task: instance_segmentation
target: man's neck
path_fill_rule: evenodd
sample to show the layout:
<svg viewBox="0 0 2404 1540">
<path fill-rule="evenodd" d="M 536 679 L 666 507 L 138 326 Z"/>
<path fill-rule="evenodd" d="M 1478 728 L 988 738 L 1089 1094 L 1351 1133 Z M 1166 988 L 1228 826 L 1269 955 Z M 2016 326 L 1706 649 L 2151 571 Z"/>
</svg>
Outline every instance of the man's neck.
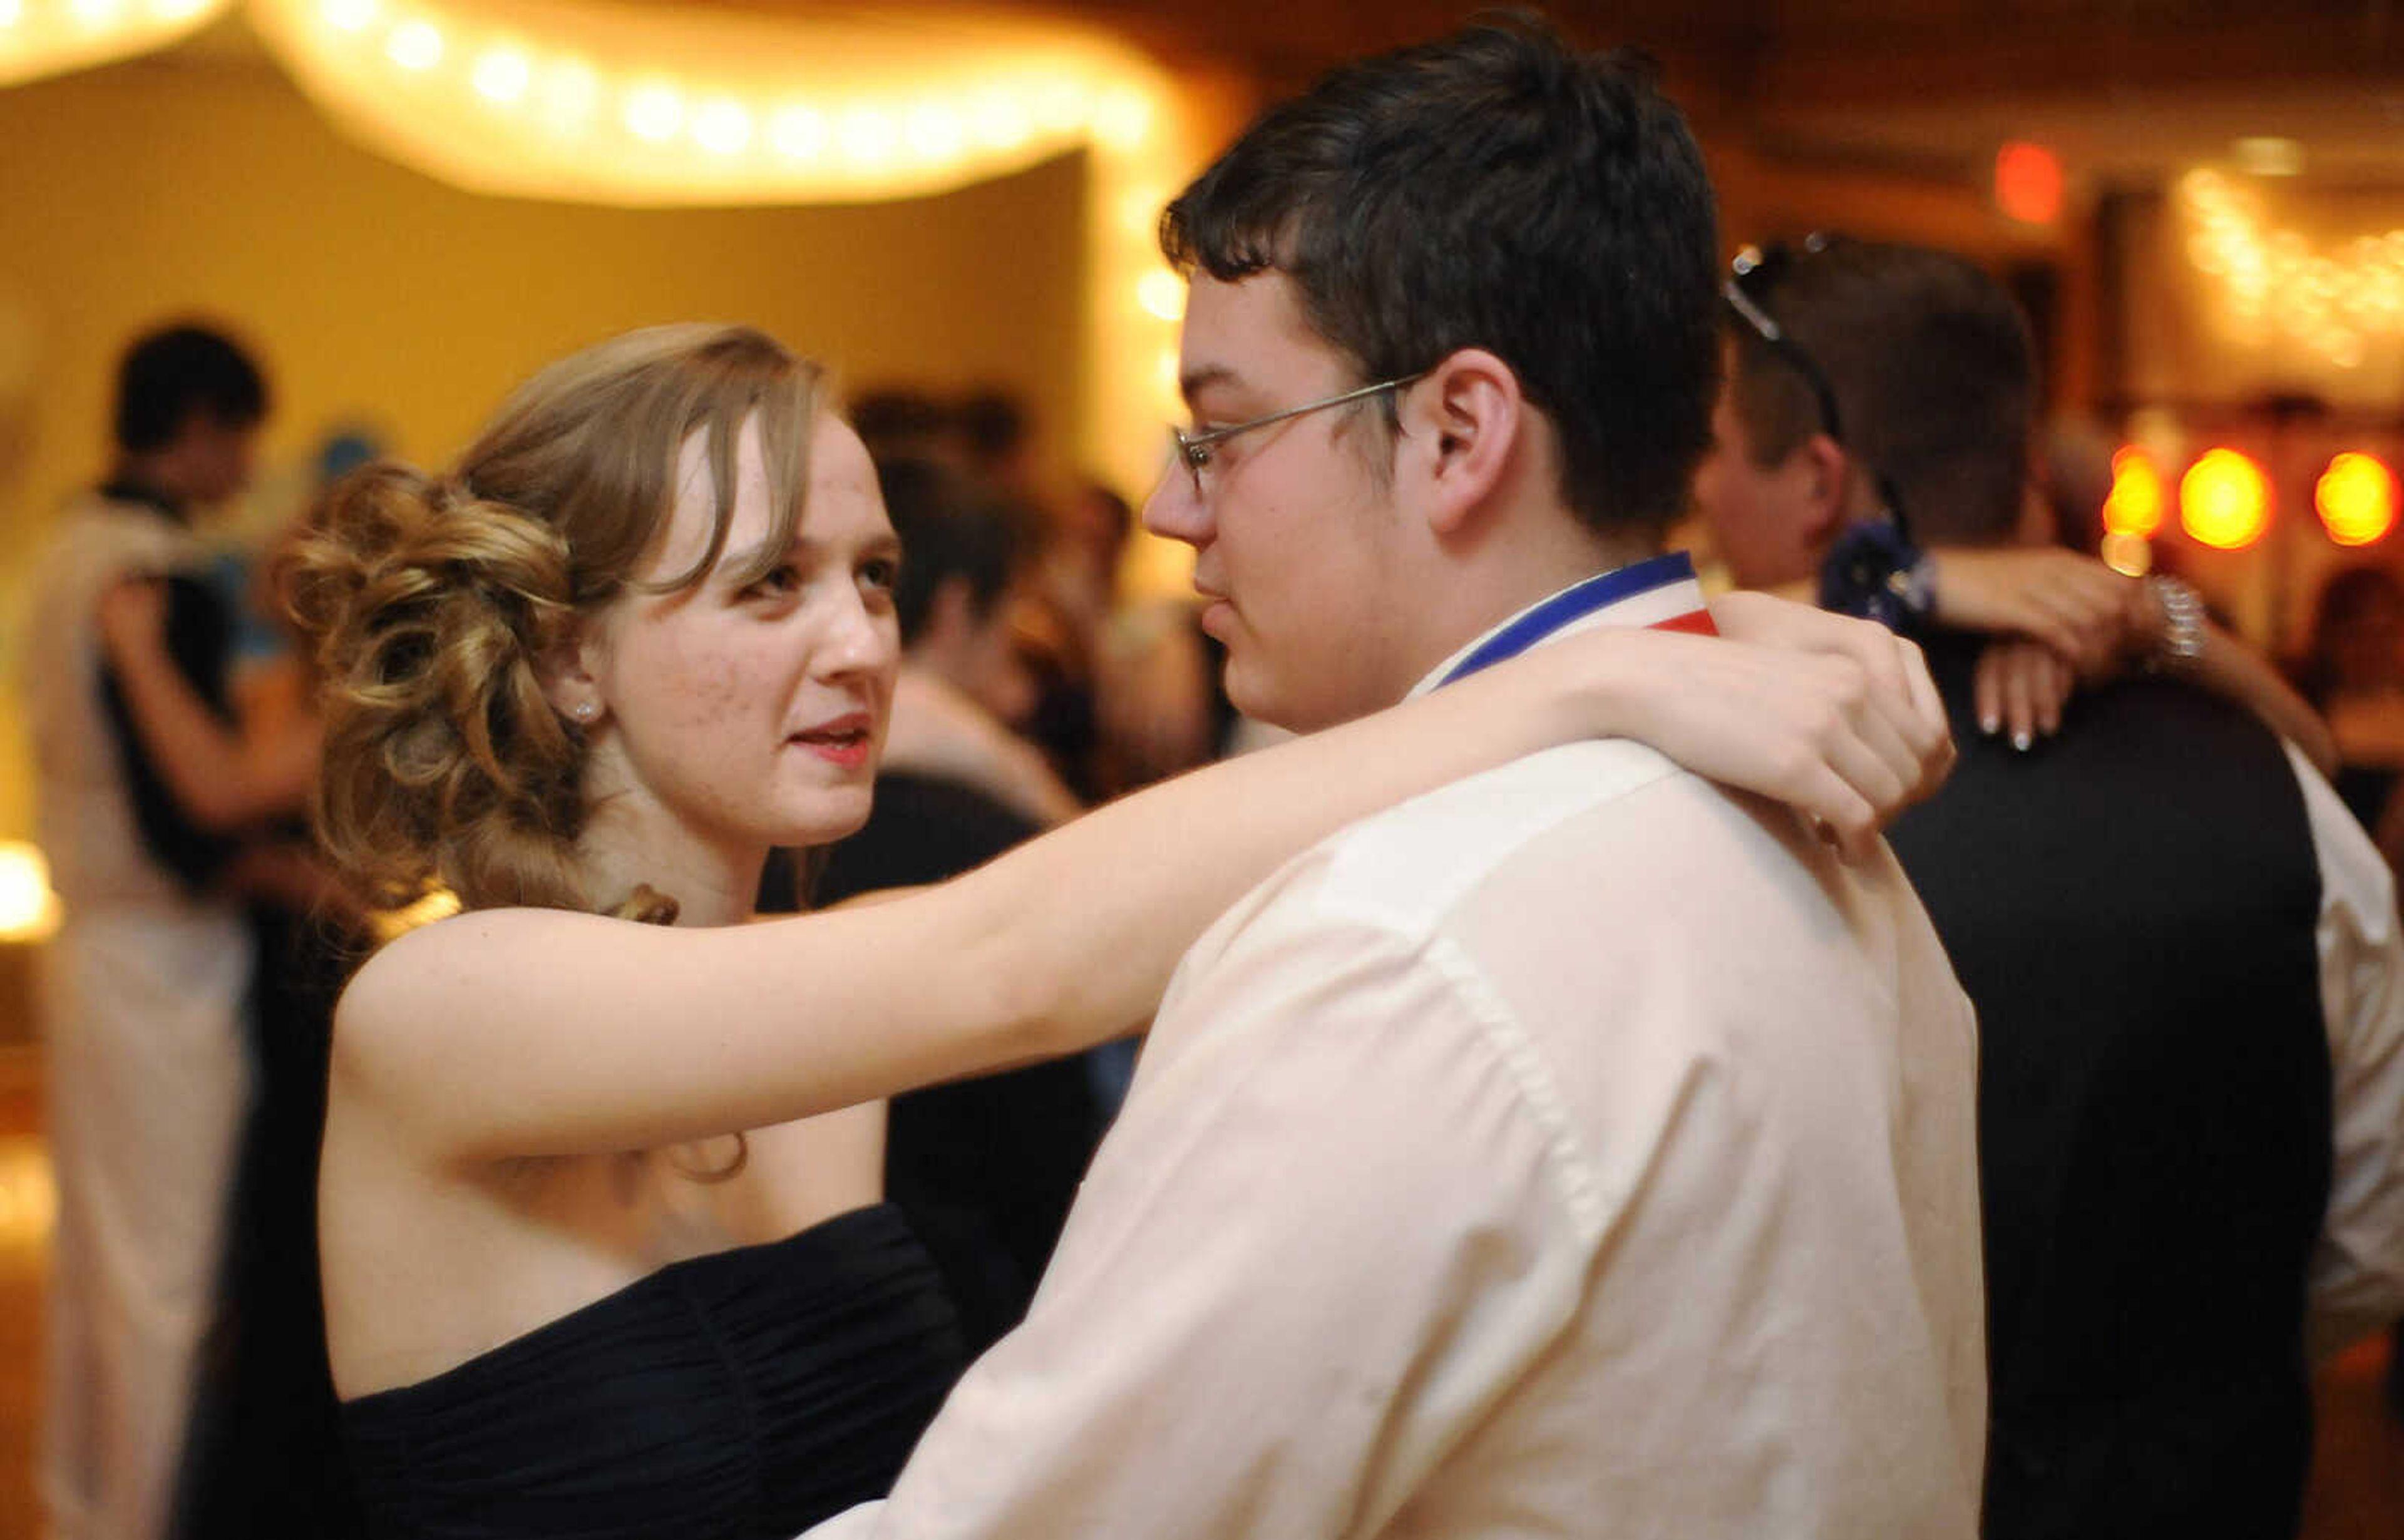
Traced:
<svg viewBox="0 0 2404 1540">
<path fill-rule="evenodd" d="M 147 502 L 175 518 L 189 521 L 189 501 L 175 491 L 167 478 L 161 476 L 154 465 L 143 456 L 129 456 L 119 459 L 103 487 L 105 494 L 116 499 Z"/>
<path fill-rule="evenodd" d="M 1412 679 L 1419 678 L 1494 628 L 1562 590 L 1598 575 L 1662 553 L 1663 542 L 1649 530 L 1605 538 L 1576 525 L 1569 537 L 1534 551 L 1522 546 L 1508 553 L 1482 553 L 1509 559 L 1463 564 L 1462 580 L 1452 588 L 1459 600 L 1440 612 L 1430 610 L 1428 625 L 1414 651 L 1421 654 Z"/>
</svg>

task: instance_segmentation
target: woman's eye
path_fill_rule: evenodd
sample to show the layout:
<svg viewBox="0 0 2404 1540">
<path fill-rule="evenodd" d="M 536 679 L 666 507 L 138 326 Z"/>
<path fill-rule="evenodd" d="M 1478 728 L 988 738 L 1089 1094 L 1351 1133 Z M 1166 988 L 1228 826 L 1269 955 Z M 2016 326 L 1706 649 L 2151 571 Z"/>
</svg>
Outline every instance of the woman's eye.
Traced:
<svg viewBox="0 0 2404 1540">
<path fill-rule="evenodd" d="M 801 578 L 797 569 L 789 564 L 771 570 L 747 586 L 744 592 L 747 596 L 776 597 L 790 594 L 801 586 Z"/>
<path fill-rule="evenodd" d="M 900 567 L 898 561 L 888 558 L 877 558 L 863 564 L 860 575 L 862 583 L 881 592 L 890 593 L 898 581 Z"/>
</svg>

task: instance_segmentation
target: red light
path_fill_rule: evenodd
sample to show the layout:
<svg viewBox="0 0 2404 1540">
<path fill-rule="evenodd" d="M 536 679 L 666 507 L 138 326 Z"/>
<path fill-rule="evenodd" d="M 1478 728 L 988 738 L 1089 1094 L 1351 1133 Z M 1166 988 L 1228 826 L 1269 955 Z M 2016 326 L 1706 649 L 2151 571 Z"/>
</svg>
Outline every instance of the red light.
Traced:
<svg viewBox="0 0 2404 1540">
<path fill-rule="evenodd" d="M 2063 172 L 2059 159 L 2044 146 L 2018 141 L 2005 144 L 1997 153 L 1993 175 L 1994 198 L 1999 208 L 2013 220 L 2038 225 L 2051 225 L 2061 214 L 2063 193 Z"/>
</svg>

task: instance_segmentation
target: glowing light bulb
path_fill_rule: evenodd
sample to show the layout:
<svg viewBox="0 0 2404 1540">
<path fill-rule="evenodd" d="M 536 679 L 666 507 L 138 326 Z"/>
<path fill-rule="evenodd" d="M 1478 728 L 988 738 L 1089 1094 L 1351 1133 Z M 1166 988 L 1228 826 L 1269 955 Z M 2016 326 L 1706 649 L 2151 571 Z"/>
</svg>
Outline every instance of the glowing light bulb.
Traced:
<svg viewBox="0 0 2404 1540">
<path fill-rule="evenodd" d="M 395 28 L 385 43 L 385 54 L 398 65 L 415 72 L 429 71 L 441 61 L 445 43 L 439 29 L 428 21 L 412 20 Z"/>
<path fill-rule="evenodd" d="M 102 28 L 116 21 L 121 9 L 122 0 L 72 0 L 69 8 L 74 20 L 86 28 Z"/>
<path fill-rule="evenodd" d="M 12 27 L 22 18 L 22 0 L 0 0 L 0 28 Z"/>
<path fill-rule="evenodd" d="M 1038 124 L 1048 133 L 1059 133 L 1073 131 L 1087 120 L 1088 105 L 1085 94 L 1073 81 L 1057 80 L 1042 88 L 1035 100 L 1034 114 Z"/>
<path fill-rule="evenodd" d="M 0 939 L 21 941 L 40 939 L 55 930 L 59 907 L 49 885 L 49 869 L 41 850 L 30 844 L 18 841 L 0 842 Z"/>
<path fill-rule="evenodd" d="M 530 63 L 524 54 L 513 49 L 497 49 L 486 52 L 476 62 L 471 77 L 476 91 L 490 101 L 503 104 L 515 102 L 524 94 L 530 82 L 532 72 Z"/>
<path fill-rule="evenodd" d="M 638 138 L 653 143 L 664 143 L 673 138 L 682 124 L 684 114 L 682 96 L 673 85 L 651 83 L 634 88 L 625 94 L 622 116 L 626 128 Z"/>
<path fill-rule="evenodd" d="M 2133 534 L 2107 533 L 2101 541 L 2100 553 L 2103 560 L 2115 570 L 2130 577 L 2143 577 L 2150 570 L 2152 563 L 2151 544 L 2146 538 Z"/>
<path fill-rule="evenodd" d="M 328 24 L 338 30 L 350 33 L 361 32 L 373 21 L 378 10 L 377 0 L 324 0 L 319 12 Z"/>
<path fill-rule="evenodd" d="M 1172 322 L 1181 321 L 1184 314 L 1187 285 L 1173 273 L 1161 268 L 1143 273 L 1137 283 L 1137 299 L 1142 309 L 1159 319 Z"/>
<path fill-rule="evenodd" d="M 208 7 L 213 0 L 150 0 L 150 9 L 154 15 L 164 21 L 180 21 L 197 15 Z"/>
<path fill-rule="evenodd" d="M 567 59 L 552 63 L 543 71 L 538 101 L 544 117 L 559 128 L 572 128 L 592 116 L 600 99 L 600 82 L 596 70 L 580 60 Z"/>
<path fill-rule="evenodd" d="M 929 103 L 913 107 L 904 119 L 904 134 L 914 153 L 925 160 L 941 161 L 955 158 L 964 147 L 965 132 L 957 115 L 943 105 Z"/>
<path fill-rule="evenodd" d="M 738 153 L 749 144 L 753 132 L 752 117 L 740 104 L 729 99 L 719 99 L 702 105 L 694 114 L 692 131 L 693 138 L 705 147 L 716 153 L 729 155 Z"/>
<path fill-rule="evenodd" d="M 836 131 L 837 141 L 846 156 L 860 167 L 868 168 L 880 165 L 891 157 L 899 135 L 892 118 L 873 108 L 855 108 L 844 116 Z"/>
<path fill-rule="evenodd" d="M 2112 534 L 2149 538 L 2159 530 L 2167 500 L 2161 475 L 2150 456 L 2135 447 L 2124 447 L 2112 456 L 2112 485 L 2102 512 L 2105 529 Z"/>
<path fill-rule="evenodd" d="M 2251 544 L 2263 534 L 2269 520 L 2269 489 L 2262 470 L 2250 458 L 2229 448 L 2215 448 L 2202 455 L 2183 478 L 2180 489 L 2181 521 L 2187 533 L 2202 544 L 2220 550 L 2237 550 Z"/>
<path fill-rule="evenodd" d="M 824 151 L 828 136 L 825 122 L 820 114 L 807 106 L 789 105 L 773 113 L 769 126 L 769 140 L 779 154 L 797 161 L 814 160 Z"/>
<path fill-rule="evenodd" d="M 1120 149 L 1139 147 L 1150 132 L 1153 117 L 1153 105 L 1143 93 L 1124 88 L 1110 92 L 1097 104 L 1094 115 L 1094 129 L 1097 135 L 1106 146 Z"/>
<path fill-rule="evenodd" d="M 2315 483 L 2315 507 L 2331 540 L 2342 546 L 2362 546 L 2385 537 L 2396 522 L 2398 497 L 2397 478 L 2385 464 L 2371 455 L 2350 452 L 2337 455 Z"/>
<path fill-rule="evenodd" d="M 972 110 L 973 128 L 979 140 L 991 147 L 1001 149 L 1016 148 L 1031 136 L 1032 127 L 1029 116 L 1020 103 L 1008 93 L 996 91 L 986 92 L 978 99 Z"/>
</svg>

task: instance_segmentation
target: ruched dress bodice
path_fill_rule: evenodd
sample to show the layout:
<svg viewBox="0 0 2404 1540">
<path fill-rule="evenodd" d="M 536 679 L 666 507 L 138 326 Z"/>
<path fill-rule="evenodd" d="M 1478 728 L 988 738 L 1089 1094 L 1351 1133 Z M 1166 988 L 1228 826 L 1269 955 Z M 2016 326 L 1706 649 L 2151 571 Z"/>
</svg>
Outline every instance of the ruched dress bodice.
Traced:
<svg viewBox="0 0 2404 1540">
<path fill-rule="evenodd" d="M 434 1378 L 345 1403 L 342 1432 L 363 1505 L 379 1540 L 747 1540 L 788 1537 L 855 1504 L 885 1495 L 964 1364 L 956 1318 L 928 1255 L 895 1207 L 885 1203 L 839 1215 L 785 1239 L 681 1261 Z"/>
</svg>

